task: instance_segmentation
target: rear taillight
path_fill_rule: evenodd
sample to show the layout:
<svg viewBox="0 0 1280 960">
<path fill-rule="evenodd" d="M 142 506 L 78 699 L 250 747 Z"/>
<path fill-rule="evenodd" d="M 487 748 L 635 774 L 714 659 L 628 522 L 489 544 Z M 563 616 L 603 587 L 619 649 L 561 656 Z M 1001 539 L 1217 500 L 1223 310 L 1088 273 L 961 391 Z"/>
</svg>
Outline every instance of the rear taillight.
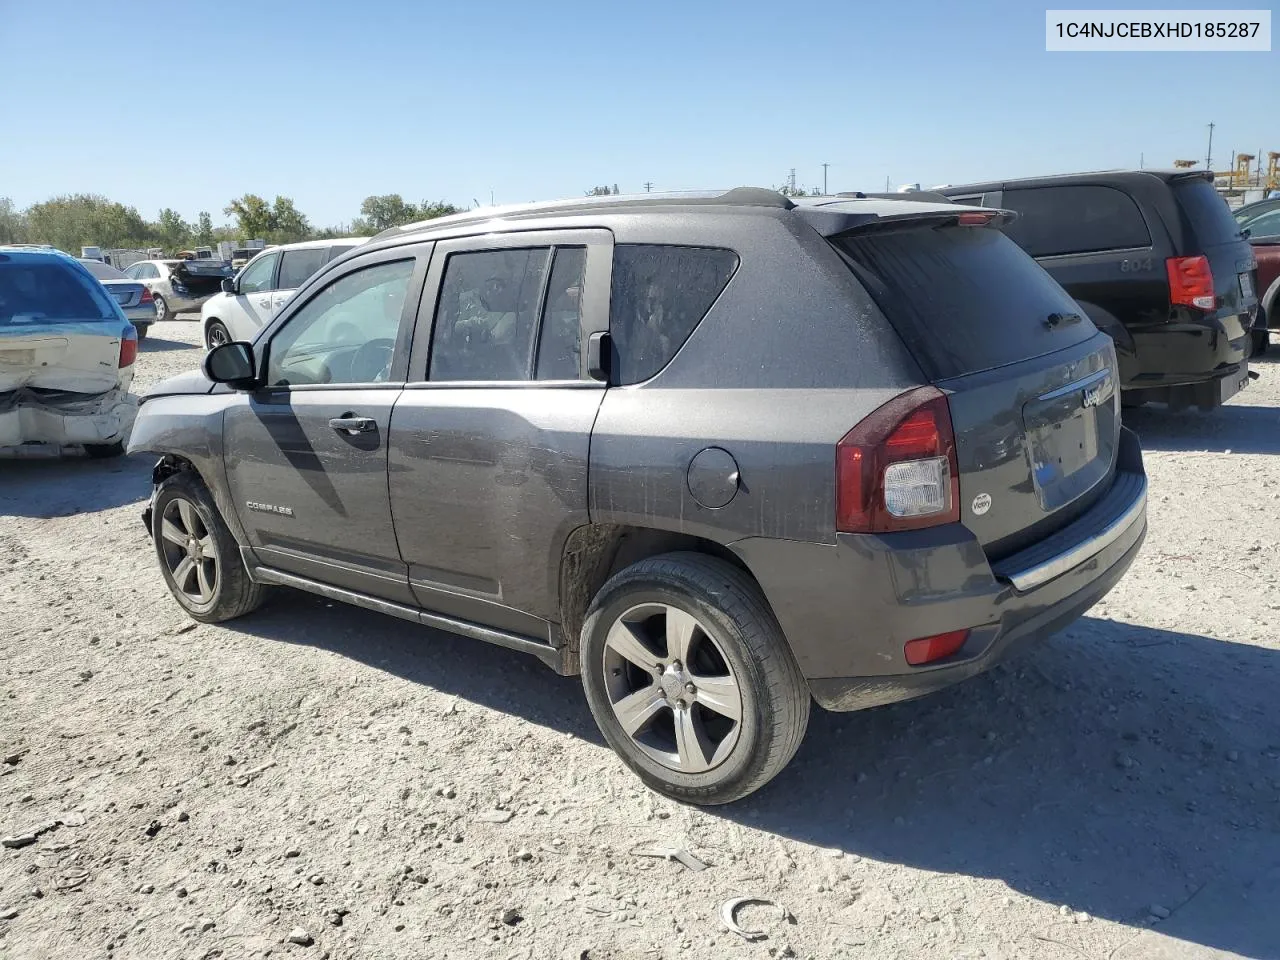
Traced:
<svg viewBox="0 0 1280 960">
<path fill-rule="evenodd" d="M 959 521 L 958 467 L 952 423 L 946 396 L 935 387 L 921 387 L 896 397 L 873 412 L 844 436 L 836 450 L 836 529 L 845 533 L 875 533 L 924 528 Z"/>
<path fill-rule="evenodd" d="M 153 295 L 149 288 L 144 287 L 140 299 L 140 303 L 150 303 L 154 301 Z"/>
<path fill-rule="evenodd" d="M 957 219 L 958 225 L 967 226 L 983 226 L 991 223 L 995 216 L 995 213 L 975 212 L 965 212 L 960 214 Z"/>
<path fill-rule="evenodd" d="M 1207 311 L 1214 310 L 1216 303 L 1212 270 L 1206 256 L 1168 258 L 1166 262 L 1172 304 L 1192 307 Z"/>
<path fill-rule="evenodd" d="M 132 365 L 136 360 L 138 353 L 138 342 L 136 330 L 131 326 L 127 334 L 121 338 L 118 366 L 123 369 Z"/>
</svg>

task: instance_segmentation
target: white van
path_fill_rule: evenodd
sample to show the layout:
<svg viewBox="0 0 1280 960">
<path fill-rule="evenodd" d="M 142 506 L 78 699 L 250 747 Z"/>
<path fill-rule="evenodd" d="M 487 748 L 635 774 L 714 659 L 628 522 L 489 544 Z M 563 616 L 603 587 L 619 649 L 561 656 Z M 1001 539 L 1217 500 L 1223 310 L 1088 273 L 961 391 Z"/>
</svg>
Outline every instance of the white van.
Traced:
<svg viewBox="0 0 1280 960">
<path fill-rule="evenodd" d="M 225 342 L 252 340 L 301 284 L 321 267 L 367 240 L 364 236 L 293 243 L 271 247 L 254 256 L 239 272 L 235 278 L 224 281 L 222 291 L 205 302 L 201 309 L 203 340 L 208 349 Z"/>
</svg>

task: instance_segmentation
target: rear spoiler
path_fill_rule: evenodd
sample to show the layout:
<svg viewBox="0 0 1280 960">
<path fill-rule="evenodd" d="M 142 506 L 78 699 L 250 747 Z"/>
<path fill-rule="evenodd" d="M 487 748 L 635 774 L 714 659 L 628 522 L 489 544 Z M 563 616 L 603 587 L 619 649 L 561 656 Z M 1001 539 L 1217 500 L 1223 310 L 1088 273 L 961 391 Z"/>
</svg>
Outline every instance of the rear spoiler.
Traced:
<svg viewBox="0 0 1280 960">
<path fill-rule="evenodd" d="M 835 207 L 797 207 L 795 211 L 822 236 L 829 239 L 843 235 L 878 230 L 924 228 L 957 225 L 1001 227 L 1016 220 L 1018 215 L 1015 211 L 989 208 L 975 208 L 956 204 L 952 210 L 942 209 L 932 204 L 921 204 L 925 209 L 880 214 L 869 211 L 856 213 L 854 208 L 839 209 Z"/>
</svg>

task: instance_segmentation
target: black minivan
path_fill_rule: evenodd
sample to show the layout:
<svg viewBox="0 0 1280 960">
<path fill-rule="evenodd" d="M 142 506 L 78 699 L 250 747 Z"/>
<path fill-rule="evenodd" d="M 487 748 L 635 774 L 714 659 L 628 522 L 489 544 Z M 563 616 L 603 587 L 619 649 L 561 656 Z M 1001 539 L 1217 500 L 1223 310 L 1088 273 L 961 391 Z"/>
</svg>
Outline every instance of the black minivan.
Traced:
<svg viewBox="0 0 1280 960">
<path fill-rule="evenodd" d="M 1143 170 L 1077 174 L 942 187 L 937 190 L 954 202 L 1014 210 L 1021 216 L 1005 228 L 1005 233 L 1034 257 L 1074 297 L 1095 324 L 1115 340 L 1126 406 L 1161 400 L 1173 406 L 1215 407 L 1247 385 L 1252 325 L 1257 306 L 1254 254 L 1207 172 Z"/>
</svg>

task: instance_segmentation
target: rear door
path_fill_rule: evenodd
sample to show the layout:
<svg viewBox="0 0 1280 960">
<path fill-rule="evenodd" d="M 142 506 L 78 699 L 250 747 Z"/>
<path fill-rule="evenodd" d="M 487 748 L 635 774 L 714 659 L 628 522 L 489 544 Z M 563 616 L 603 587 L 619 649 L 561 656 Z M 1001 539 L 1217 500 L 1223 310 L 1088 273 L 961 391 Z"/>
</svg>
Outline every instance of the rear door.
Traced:
<svg viewBox="0 0 1280 960">
<path fill-rule="evenodd" d="M 403 388 L 410 336 L 430 244 L 381 251 L 353 262 L 285 313 L 255 348 L 267 385 L 252 394 L 242 394 L 226 411 L 223 431 L 224 457 L 229 489 L 251 547 L 264 565 L 359 592 L 403 603 L 413 603 L 392 525 L 387 486 L 388 437 L 392 410 Z"/>
<path fill-rule="evenodd" d="M 1115 463 L 1120 426 L 1120 406 L 1114 348 L 1059 285 L 1010 240 L 994 227 L 917 227 L 845 237 L 839 244 L 930 380 L 948 395 L 959 459 L 961 521 L 972 530 L 994 560 L 1050 534 L 1083 512 L 1108 488 Z"/>
<path fill-rule="evenodd" d="M 396 529 L 415 597 L 426 609 L 543 640 L 553 640 L 552 623 L 558 621 L 558 579 L 564 541 L 573 529 L 588 522 L 587 462 L 591 430 L 605 387 L 587 376 L 584 346 L 591 332 L 607 329 L 612 236 L 604 230 L 570 230 L 454 240 L 438 244 L 427 281 L 406 388 L 391 423 L 390 494 Z"/>
<path fill-rule="evenodd" d="M 328 248 L 320 246 L 302 248 L 286 249 L 281 254 L 277 279 L 271 297 L 271 311 L 272 315 L 280 310 L 298 288 L 328 261 Z"/>
</svg>

